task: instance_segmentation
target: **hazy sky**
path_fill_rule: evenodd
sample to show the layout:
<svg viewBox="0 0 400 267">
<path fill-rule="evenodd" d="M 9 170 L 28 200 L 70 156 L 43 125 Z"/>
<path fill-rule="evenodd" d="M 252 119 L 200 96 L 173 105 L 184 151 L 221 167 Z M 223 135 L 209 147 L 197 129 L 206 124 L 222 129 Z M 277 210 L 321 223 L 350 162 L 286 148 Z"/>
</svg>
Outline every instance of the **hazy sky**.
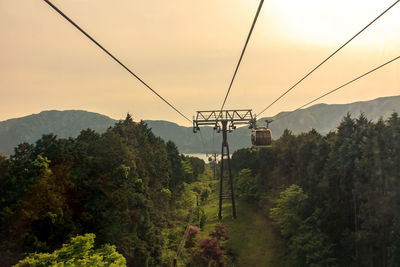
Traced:
<svg viewBox="0 0 400 267">
<path fill-rule="evenodd" d="M 52 0 L 55 4 L 163 96 L 190 118 L 199 110 L 218 109 L 221 105 L 258 5 L 259 0 L 116 0 Z M 129 111 L 135 119 L 159 119 L 173 121 L 183 125 L 189 124 L 113 61 L 41 0 L 0 0 L 0 120 L 23 116 L 46 110 L 82 109 L 101 113 L 117 119 L 124 118 Z M 225 108 L 249 108 L 259 112 L 391 4 L 395 0 L 266 0 Z M 400 55 L 400 4 L 398 4 L 292 92 L 262 115 L 274 115 L 281 111 L 291 110 L 361 74 L 395 57 Z M 400 94 L 400 60 L 320 101 L 326 103 L 347 103 Z"/>
</svg>

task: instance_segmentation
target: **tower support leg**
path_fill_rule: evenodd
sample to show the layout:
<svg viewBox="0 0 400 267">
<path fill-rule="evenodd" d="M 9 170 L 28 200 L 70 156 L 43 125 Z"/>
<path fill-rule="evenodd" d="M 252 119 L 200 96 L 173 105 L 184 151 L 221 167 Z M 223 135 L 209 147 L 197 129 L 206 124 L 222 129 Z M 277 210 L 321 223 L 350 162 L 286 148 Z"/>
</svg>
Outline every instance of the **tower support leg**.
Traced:
<svg viewBox="0 0 400 267">
<path fill-rule="evenodd" d="M 237 216 L 236 211 L 234 193 L 233 182 L 232 177 L 230 157 L 229 150 L 229 146 L 227 140 L 227 121 L 221 121 L 222 125 L 222 129 L 223 137 L 221 155 L 220 185 L 219 204 L 219 210 L 218 217 L 220 221 L 222 218 L 222 203 L 223 199 L 231 199 L 232 207 L 232 215 L 235 220 Z M 224 179 L 225 158 L 226 156 L 227 168 L 227 179 Z M 227 189 L 228 191 L 224 193 L 223 186 L 224 180 L 227 180 L 228 187 Z"/>
</svg>

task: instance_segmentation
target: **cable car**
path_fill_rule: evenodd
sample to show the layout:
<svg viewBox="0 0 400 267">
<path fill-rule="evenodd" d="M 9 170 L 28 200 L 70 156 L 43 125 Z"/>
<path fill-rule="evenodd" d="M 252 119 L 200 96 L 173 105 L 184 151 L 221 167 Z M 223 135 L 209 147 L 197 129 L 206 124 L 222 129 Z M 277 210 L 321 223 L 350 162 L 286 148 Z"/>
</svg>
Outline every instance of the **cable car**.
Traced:
<svg viewBox="0 0 400 267">
<path fill-rule="evenodd" d="M 269 131 L 268 126 L 271 121 L 266 120 L 267 124 L 267 126 L 260 127 L 256 127 L 252 130 L 251 137 L 251 141 L 253 146 L 256 147 L 263 147 L 270 146 L 272 142 L 272 134 L 270 130 Z"/>
</svg>

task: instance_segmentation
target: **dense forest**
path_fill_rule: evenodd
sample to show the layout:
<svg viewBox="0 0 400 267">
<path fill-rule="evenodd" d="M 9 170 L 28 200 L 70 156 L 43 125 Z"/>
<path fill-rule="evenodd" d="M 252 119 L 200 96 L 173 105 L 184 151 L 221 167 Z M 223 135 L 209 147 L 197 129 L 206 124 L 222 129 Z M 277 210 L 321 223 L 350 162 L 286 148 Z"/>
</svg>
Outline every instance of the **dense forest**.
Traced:
<svg viewBox="0 0 400 267">
<path fill-rule="evenodd" d="M 196 203 L 195 195 L 201 195 L 203 190 L 198 180 L 205 169 L 205 163 L 198 158 L 186 157 L 180 154 L 175 144 L 156 137 L 144 122 L 135 123 L 129 115 L 126 119 L 117 123 L 101 135 L 90 129 L 82 131 L 77 138 L 58 138 L 52 134 L 43 135 L 35 144 L 22 143 L 15 148 L 15 153 L 9 157 L 0 156 L 0 266 L 11 266 L 32 253 L 54 253 L 52 254 L 33 254 L 19 265 L 21 266 L 37 266 L 28 264 L 31 260 L 46 259 L 47 265 L 61 257 L 68 257 L 75 250 L 91 259 L 82 266 L 90 266 L 93 260 L 112 259 L 124 266 L 125 259 L 128 266 L 170 266 L 180 243 L 191 211 Z"/>
<path fill-rule="evenodd" d="M 232 266 L 237 260 L 238 251 L 229 246 L 229 230 L 223 225 L 206 223 L 216 214 L 208 214 L 202 207 L 216 201 L 217 180 L 211 180 L 211 172 L 200 159 L 181 155 L 173 142 L 166 142 L 154 135 L 145 122 L 135 123 L 129 115 L 126 119 L 117 123 L 101 134 L 89 129 L 82 131 L 77 138 L 58 138 L 52 134 L 43 135 L 35 144 L 21 143 L 9 158 L 0 155 L 0 266 L 41 266 L 59 262 L 85 266 L 97 265 L 102 266 L 170 266 L 177 255 L 179 266 Z M 246 202 L 271 221 L 283 254 L 278 266 L 400 266 L 400 119 L 395 112 L 388 120 L 369 121 L 363 114 L 356 119 L 345 116 L 336 131 L 321 136 L 315 129 L 295 136 L 288 130 L 268 148 L 239 149 L 232 156 L 235 189 L 239 203 Z"/>
<path fill-rule="evenodd" d="M 232 165 L 236 174 L 236 193 L 271 218 L 284 244 L 284 266 L 400 266 L 400 119 L 395 112 L 389 119 L 371 122 L 363 114 L 354 120 L 348 115 L 343 119 L 336 131 L 323 136 L 314 130 L 295 136 L 288 129 L 269 149 L 244 149 L 236 151 L 232 158 Z"/>
</svg>

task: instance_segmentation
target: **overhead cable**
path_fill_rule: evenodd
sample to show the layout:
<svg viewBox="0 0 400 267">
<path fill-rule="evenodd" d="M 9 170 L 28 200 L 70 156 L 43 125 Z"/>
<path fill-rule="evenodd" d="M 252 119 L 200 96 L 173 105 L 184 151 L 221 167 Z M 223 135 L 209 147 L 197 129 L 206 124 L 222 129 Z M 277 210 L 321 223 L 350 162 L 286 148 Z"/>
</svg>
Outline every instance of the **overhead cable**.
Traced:
<svg viewBox="0 0 400 267">
<path fill-rule="evenodd" d="M 174 258 L 174 266 L 176 266 L 177 260 L 179 257 L 185 244 L 188 234 L 189 236 L 190 231 L 190 227 L 193 220 L 194 214 L 194 210 L 197 208 L 193 208 L 189 216 L 189 220 L 184 232 L 183 237 L 179 246 L 178 247 L 176 254 Z"/>
<path fill-rule="evenodd" d="M 389 7 L 373 20 L 368 24 L 361 30 L 346 42 L 330 55 L 319 64 L 315 67 L 302 78 L 281 95 L 265 108 L 260 112 L 256 115 L 258 116 L 265 112 L 269 108 L 283 97 L 292 90 L 304 80 L 331 58 L 349 43 L 365 30 L 382 16 L 399 2 L 400 2 L 400 0 L 397 0 Z"/>
<path fill-rule="evenodd" d="M 254 28 L 258 17 L 262 7 L 264 0 L 261 0 L 257 11 L 254 19 L 249 33 L 246 40 L 245 44 L 238 62 L 231 81 L 228 89 L 224 99 L 223 103 L 221 107 L 221 112 L 224 107 L 228 96 L 230 92 L 232 86 L 237 73 L 243 57 L 249 41 Z"/>
<path fill-rule="evenodd" d="M 92 37 L 79 26 L 71 19 L 53 4 L 48 0 L 43 0 L 51 7 L 63 17 L 88 38 L 120 65 L 127 71 L 143 84 L 146 87 L 164 102 L 184 118 L 191 123 L 192 121 L 180 111 L 176 108 L 158 93 L 153 89 L 145 82 L 118 59 L 114 56 L 106 49 L 101 45 Z"/>
<path fill-rule="evenodd" d="M 381 68 L 399 59 L 400 57 L 399 55 L 391 60 L 367 72 L 336 88 L 328 92 L 301 106 L 296 109 L 285 114 L 273 120 L 274 121 L 276 121 L 283 118 L 288 116 L 301 109 L 325 97 L 331 94 L 348 85 L 364 77 Z"/>
</svg>

